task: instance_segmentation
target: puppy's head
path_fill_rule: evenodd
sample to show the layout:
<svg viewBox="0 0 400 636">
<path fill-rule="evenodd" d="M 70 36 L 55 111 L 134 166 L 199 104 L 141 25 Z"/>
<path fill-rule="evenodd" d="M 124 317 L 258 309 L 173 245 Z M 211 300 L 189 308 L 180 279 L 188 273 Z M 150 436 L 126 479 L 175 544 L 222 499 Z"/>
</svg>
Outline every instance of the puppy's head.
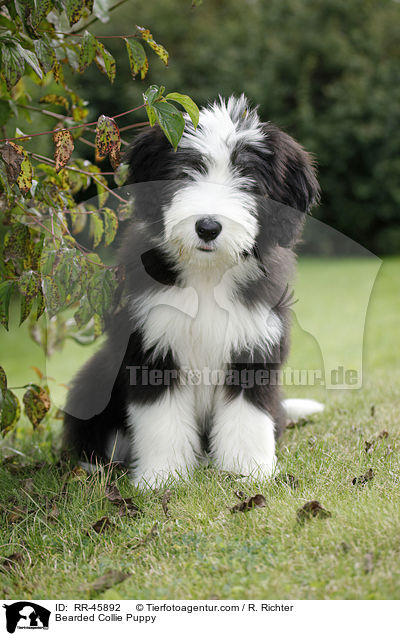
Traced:
<svg viewBox="0 0 400 636">
<path fill-rule="evenodd" d="M 130 162 L 132 183 L 143 184 L 138 190 L 136 205 L 137 216 L 148 228 L 159 247 L 176 262 L 215 267 L 219 262 L 227 265 L 235 263 L 251 254 L 259 254 L 273 245 L 292 247 L 300 233 L 305 214 L 318 201 L 319 189 L 312 160 L 307 152 L 289 136 L 270 123 L 261 124 L 256 109 L 251 109 L 246 99 L 242 96 L 238 98 L 231 97 L 227 102 L 221 100 L 201 110 L 197 130 L 188 119 L 178 151 L 174 152 L 161 130 L 156 127 L 138 137 L 132 148 Z"/>
</svg>

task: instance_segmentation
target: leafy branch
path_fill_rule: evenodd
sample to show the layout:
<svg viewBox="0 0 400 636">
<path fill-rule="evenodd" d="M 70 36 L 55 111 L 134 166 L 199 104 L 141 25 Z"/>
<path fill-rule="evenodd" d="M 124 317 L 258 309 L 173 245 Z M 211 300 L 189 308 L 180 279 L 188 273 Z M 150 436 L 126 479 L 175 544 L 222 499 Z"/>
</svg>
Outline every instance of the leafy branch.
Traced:
<svg viewBox="0 0 400 636">
<path fill-rule="evenodd" d="M 112 38 L 124 41 L 129 61 L 131 78 L 145 80 L 149 66 L 148 51 L 168 65 L 168 53 L 147 28 L 138 26 L 134 34 L 97 37 L 88 31 L 88 26 L 101 17 L 99 6 L 88 0 L 42 0 L 38 3 L 27 0 L 0 0 L 0 125 L 3 132 L 0 142 L 0 218 L 3 241 L 0 264 L 0 328 L 8 330 L 12 300 L 19 299 L 20 324 L 26 321 L 32 338 L 50 355 L 70 338 L 83 345 L 91 343 L 102 334 L 107 316 L 122 302 L 120 290 L 124 276 L 123 270 L 103 261 L 96 251 L 101 244 L 105 249 L 113 243 L 122 222 L 130 216 L 133 204 L 112 187 L 124 185 L 128 167 L 121 160 L 121 148 L 128 143 L 121 138 L 121 132 L 159 124 L 175 151 L 185 127 L 184 109 L 196 127 L 198 121 L 198 109 L 189 97 L 176 92 L 165 94 L 165 87 L 150 86 L 143 89 L 143 102 L 110 117 L 102 113 L 95 121 L 88 121 L 88 105 L 67 83 L 63 72 L 83 73 L 94 63 L 110 82 L 114 81 L 117 71 L 115 59 L 102 43 Z M 22 400 L 26 415 L 36 428 L 50 411 L 50 398 L 45 378 L 29 385 Z M 0 430 L 4 435 L 13 429 L 20 417 L 22 408 L 18 397 L 7 385 L 6 372 L 0 368 Z M 39 131 L 18 129 L 19 118 L 23 116 L 30 125 L 30 112 L 54 121 L 54 128 Z M 29 146 L 29 140 L 50 135 L 53 142 L 53 156 L 48 157 Z M 146 110 L 148 121 L 128 123 L 119 129 L 118 120 L 142 109 Z M 78 140 L 94 149 L 93 162 L 80 157 L 75 145 Z M 32 81 L 39 87 L 39 96 L 36 104 L 29 91 Z M 107 159 L 113 170 L 101 170 L 98 163 Z M 66 18 L 72 30 L 68 33 L 63 32 Z M 108 10 L 106 16 L 125 1 L 121 0 Z M 90 201 L 82 203 L 85 193 L 90 189 Z M 86 131 L 94 136 L 93 141 L 83 137 Z M 93 199 L 93 187 L 98 195 Z"/>
</svg>

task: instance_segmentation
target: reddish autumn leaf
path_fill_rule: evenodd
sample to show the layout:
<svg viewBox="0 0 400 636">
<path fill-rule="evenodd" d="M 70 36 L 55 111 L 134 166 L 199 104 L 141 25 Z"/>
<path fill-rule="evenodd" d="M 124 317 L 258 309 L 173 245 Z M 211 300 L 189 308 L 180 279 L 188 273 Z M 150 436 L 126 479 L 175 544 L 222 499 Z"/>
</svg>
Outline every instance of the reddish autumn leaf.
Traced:
<svg viewBox="0 0 400 636">
<path fill-rule="evenodd" d="M 53 139 L 55 146 L 54 158 L 56 163 L 56 172 L 58 173 L 68 162 L 71 156 L 74 149 L 74 144 L 73 139 L 71 134 L 68 130 L 64 129 L 57 129 L 53 135 Z"/>
</svg>

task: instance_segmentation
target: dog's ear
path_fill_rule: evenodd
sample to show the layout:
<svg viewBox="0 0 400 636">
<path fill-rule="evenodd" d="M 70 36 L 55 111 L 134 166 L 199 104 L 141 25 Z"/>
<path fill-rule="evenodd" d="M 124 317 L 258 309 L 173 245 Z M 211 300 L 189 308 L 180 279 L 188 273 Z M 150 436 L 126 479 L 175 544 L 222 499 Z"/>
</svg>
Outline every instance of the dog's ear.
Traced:
<svg viewBox="0 0 400 636">
<path fill-rule="evenodd" d="M 272 124 L 268 123 L 263 126 L 266 137 L 266 145 L 270 154 L 265 166 L 266 174 L 266 186 L 269 198 L 303 212 L 308 212 L 319 200 L 320 191 L 313 159 L 309 153 L 291 137 Z"/>
<path fill-rule="evenodd" d="M 320 191 L 314 162 L 310 154 L 291 137 L 272 124 L 268 123 L 263 126 L 266 137 L 263 158 L 262 173 L 263 189 L 267 197 L 261 207 L 265 209 L 262 214 L 260 232 L 258 243 L 261 251 L 266 244 L 277 243 L 283 247 L 292 246 L 300 236 L 305 219 L 305 214 L 319 201 Z"/>
<path fill-rule="evenodd" d="M 172 152 L 172 147 L 163 132 L 158 126 L 154 126 L 136 137 L 126 155 L 125 160 L 129 165 L 129 172 L 128 183 L 142 183 L 150 181 L 156 181 L 168 179 L 167 170 L 168 163 L 167 158 Z"/>
</svg>

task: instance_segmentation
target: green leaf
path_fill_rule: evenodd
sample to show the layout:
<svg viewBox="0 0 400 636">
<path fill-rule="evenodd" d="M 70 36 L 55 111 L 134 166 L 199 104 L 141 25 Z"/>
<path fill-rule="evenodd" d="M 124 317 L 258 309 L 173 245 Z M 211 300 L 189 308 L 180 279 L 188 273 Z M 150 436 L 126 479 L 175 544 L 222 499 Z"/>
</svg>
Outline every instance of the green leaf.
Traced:
<svg viewBox="0 0 400 636">
<path fill-rule="evenodd" d="M 95 273 L 89 283 L 88 290 L 88 300 L 94 312 L 98 314 L 104 314 L 110 306 L 112 302 L 114 294 L 115 284 L 114 276 L 110 270 L 101 269 L 101 270 Z"/>
<path fill-rule="evenodd" d="M 103 66 L 98 63 L 97 64 L 101 71 L 106 73 L 111 83 L 113 83 L 116 75 L 116 64 L 115 59 L 104 46 L 100 41 L 97 41 L 97 51 L 101 56 L 104 66 L 104 71 Z"/>
<path fill-rule="evenodd" d="M 64 305 L 65 297 L 65 292 L 61 289 L 57 280 L 51 276 L 43 276 L 42 287 L 45 303 L 49 316 L 51 317 L 57 314 L 61 309 Z"/>
<path fill-rule="evenodd" d="M 38 321 L 45 309 L 45 301 L 43 293 L 41 289 L 40 289 L 36 298 L 36 311 L 34 315 L 35 322 L 36 321 Z"/>
<path fill-rule="evenodd" d="M 45 74 L 51 71 L 54 66 L 56 59 L 54 51 L 43 39 L 38 40 L 34 40 L 33 43 L 36 55 L 39 61 L 39 63 Z"/>
<path fill-rule="evenodd" d="M 88 8 L 83 0 L 61 0 L 64 7 L 71 27 L 79 21 L 82 17 L 86 17 L 92 12 Z"/>
<path fill-rule="evenodd" d="M 129 39 L 125 39 L 127 49 L 129 62 L 132 76 L 134 79 L 139 71 L 141 73 L 141 77 L 143 80 L 146 74 L 148 66 L 147 61 L 147 57 L 144 49 L 142 45 L 133 38 Z"/>
<path fill-rule="evenodd" d="M 74 248 L 62 249 L 59 261 L 54 272 L 54 278 L 60 293 L 60 299 L 65 306 L 80 298 L 83 284 L 83 279 L 85 272 L 85 261 L 79 251 Z"/>
<path fill-rule="evenodd" d="M 0 365 L 0 391 L 3 392 L 7 389 L 7 377 L 5 372 L 3 368 Z"/>
<path fill-rule="evenodd" d="M 32 15 L 31 19 L 32 23 L 32 27 L 36 30 L 40 24 L 42 20 L 46 17 L 53 7 L 54 3 L 53 0 L 40 0 L 35 3 L 35 8 Z"/>
<path fill-rule="evenodd" d="M 32 185 L 33 172 L 33 168 L 31 163 L 28 158 L 28 154 L 24 153 L 24 158 L 21 165 L 21 171 L 17 179 L 17 184 L 21 193 L 25 195 L 29 192 Z"/>
<path fill-rule="evenodd" d="M 164 86 L 151 85 L 143 94 L 144 101 L 146 105 L 152 106 L 155 101 L 160 99 L 163 95 L 165 88 Z"/>
<path fill-rule="evenodd" d="M 176 109 L 173 105 L 162 101 L 153 104 L 153 107 L 157 116 L 157 120 L 160 126 L 173 147 L 175 151 L 183 133 L 185 125 L 185 121 L 181 112 Z"/>
<path fill-rule="evenodd" d="M 58 254 L 58 250 L 45 248 L 42 253 L 40 259 L 40 270 L 43 276 L 52 276 Z"/>
<path fill-rule="evenodd" d="M 98 203 L 98 207 L 103 207 L 105 204 L 109 196 L 109 192 L 105 186 L 107 186 L 107 182 L 106 178 L 102 175 L 96 175 L 95 182 L 97 191 Z"/>
<path fill-rule="evenodd" d="M 100 244 L 104 231 L 104 225 L 103 221 L 100 216 L 96 213 L 92 213 L 90 216 L 90 237 L 93 238 L 93 247 L 96 248 Z"/>
<path fill-rule="evenodd" d="M 20 324 L 22 324 L 29 315 L 31 311 L 34 301 L 40 289 L 40 279 L 37 273 L 31 270 L 23 272 L 19 279 L 18 284 L 19 290 L 22 296 L 21 301 L 21 305 Z"/>
<path fill-rule="evenodd" d="M 35 53 L 24 48 L 17 44 L 17 47 L 21 55 L 31 67 L 41 80 L 43 77 L 43 73 L 39 63 L 39 61 Z"/>
<path fill-rule="evenodd" d="M 8 90 L 11 90 L 23 75 L 25 68 L 25 61 L 18 49 L 14 44 L 2 44 L 1 48 L 2 64 L 1 71 L 5 79 Z"/>
<path fill-rule="evenodd" d="M 110 245 L 113 241 L 116 235 L 118 228 L 118 219 L 114 211 L 109 208 L 105 208 L 102 210 L 104 217 L 104 232 L 105 244 L 106 246 Z"/>
<path fill-rule="evenodd" d="M 118 167 L 116 171 L 115 170 L 114 179 L 115 183 L 119 186 L 123 186 L 125 183 L 128 177 L 129 173 L 129 164 L 125 163 L 121 163 Z"/>
<path fill-rule="evenodd" d="M 74 314 L 74 318 L 78 328 L 82 328 L 85 324 L 86 325 L 93 315 L 94 311 L 90 305 L 86 295 L 81 298 L 80 303 L 78 310 Z"/>
<path fill-rule="evenodd" d="M 155 41 L 149 29 L 143 27 L 137 26 L 137 28 L 141 35 L 141 38 L 147 43 L 163 62 L 167 67 L 169 55 L 166 49 L 161 45 L 156 42 Z"/>
<path fill-rule="evenodd" d="M 12 208 L 12 203 L 14 199 L 14 193 L 9 183 L 7 172 L 6 165 L 2 159 L 0 159 L 0 183 L 2 186 L 3 192 L 6 198 L 7 205 Z"/>
<path fill-rule="evenodd" d="M 4 437 L 11 429 L 12 429 L 20 418 L 21 408 L 18 399 L 13 392 L 7 389 L 5 392 L 1 391 L 0 404 L 0 429 Z"/>
<path fill-rule="evenodd" d="M 29 253 L 30 232 L 28 227 L 20 223 L 17 223 L 12 226 L 11 231 L 5 236 L 4 245 L 3 256 L 5 260 L 12 259 L 12 260 L 25 259 Z"/>
<path fill-rule="evenodd" d="M 34 428 L 38 426 L 49 410 L 51 404 L 49 395 L 45 389 L 36 385 L 31 385 L 25 393 L 23 397 L 23 401 L 25 409 L 25 413 L 31 422 Z"/>
<path fill-rule="evenodd" d="M 15 287 L 15 281 L 7 280 L 0 283 L 0 322 L 5 328 L 8 332 L 9 309 L 9 306 L 12 293 Z"/>
<path fill-rule="evenodd" d="M 82 41 L 79 58 L 79 72 L 82 72 L 94 61 L 97 50 L 97 40 L 92 34 L 87 31 L 85 31 Z"/>
<path fill-rule="evenodd" d="M 188 114 L 195 128 L 197 128 L 199 121 L 199 110 L 197 106 L 193 100 L 187 95 L 182 94 L 175 92 L 173 92 L 166 95 L 164 99 L 171 100 L 177 102 L 182 105 Z"/>
</svg>

